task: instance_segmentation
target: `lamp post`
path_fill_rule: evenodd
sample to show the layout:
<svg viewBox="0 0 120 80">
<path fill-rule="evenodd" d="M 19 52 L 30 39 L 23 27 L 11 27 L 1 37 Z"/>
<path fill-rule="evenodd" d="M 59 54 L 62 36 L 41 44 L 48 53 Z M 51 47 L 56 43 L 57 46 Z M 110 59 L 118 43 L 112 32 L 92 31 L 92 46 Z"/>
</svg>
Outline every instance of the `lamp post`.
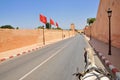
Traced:
<svg viewBox="0 0 120 80">
<path fill-rule="evenodd" d="M 91 26 L 89 26 L 90 28 L 90 41 L 91 39 Z"/>
<path fill-rule="evenodd" d="M 111 55 L 111 22 L 112 10 L 111 11 L 109 7 L 108 10 L 108 12 L 107 10 L 109 21 L 109 48 L 108 55 Z"/>
</svg>

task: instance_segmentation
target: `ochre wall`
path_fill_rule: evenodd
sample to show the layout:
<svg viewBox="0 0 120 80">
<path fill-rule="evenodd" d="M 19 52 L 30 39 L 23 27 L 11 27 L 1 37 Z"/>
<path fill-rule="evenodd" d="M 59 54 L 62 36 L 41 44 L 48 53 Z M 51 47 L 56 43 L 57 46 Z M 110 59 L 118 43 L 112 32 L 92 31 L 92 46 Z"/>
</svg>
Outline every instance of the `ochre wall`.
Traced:
<svg viewBox="0 0 120 80">
<path fill-rule="evenodd" d="M 22 47 L 38 43 L 42 43 L 43 41 L 43 35 L 42 37 L 43 33 L 43 30 L 41 29 L 37 30 L 39 29 L 33 30 L 21 30 L 5 29 L 0 29 L 0 52 L 1 52 L 13 49 Z M 45 39 L 46 41 L 50 41 L 56 39 L 61 39 L 62 41 L 62 30 L 46 30 L 45 28 Z M 69 31 L 63 30 L 63 35 L 64 33 L 65 37 L 69 37 L 69 35 L 71 36 L 73 35 L 71 31 Z"/>
<path fill-rule="evenodd" d="M 91 32 L 92 36 L 107 43 L 108 43 L 108 41 L 109 37 L 108 39 L 109 31 L 109 21 L 107 11 L 109 7 L 112 11 L 111 24 L 111 32 L 112 38 L 111 36 L 112 40 L 112 45 L 118 48 L 120 48 L 120 0 L 100 0 L 100 2 L 97 15 L 96 17 L 96 21 L 91 25 Z M 90 34 L 86 31 L 87 33 L 85 34 L 89 35 Z"/>
</svg>

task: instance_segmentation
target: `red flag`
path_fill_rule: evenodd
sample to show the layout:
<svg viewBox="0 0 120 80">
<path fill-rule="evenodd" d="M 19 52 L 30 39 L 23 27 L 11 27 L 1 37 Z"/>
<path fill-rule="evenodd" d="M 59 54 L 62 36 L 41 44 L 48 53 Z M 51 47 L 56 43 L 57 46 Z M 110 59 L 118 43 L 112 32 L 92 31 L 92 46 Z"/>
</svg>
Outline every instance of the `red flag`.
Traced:
<svg viewBox="0 0 120 80">
<path fill-rule="evenodd" d="M 58 23 L 56 22 L 57 29 L 59 27 Z"/>
<path fill-rule="evenodd" d="M 47 19 L 44 15 L 40 14 L 40 21 L 45 24 L 47 23 Z"/>
<path fill-rule="evenodd" d="M 54 21 L 51 19 L 50 20 L 50 24 L 53 25 L 54 25 Z"/>
</svg>

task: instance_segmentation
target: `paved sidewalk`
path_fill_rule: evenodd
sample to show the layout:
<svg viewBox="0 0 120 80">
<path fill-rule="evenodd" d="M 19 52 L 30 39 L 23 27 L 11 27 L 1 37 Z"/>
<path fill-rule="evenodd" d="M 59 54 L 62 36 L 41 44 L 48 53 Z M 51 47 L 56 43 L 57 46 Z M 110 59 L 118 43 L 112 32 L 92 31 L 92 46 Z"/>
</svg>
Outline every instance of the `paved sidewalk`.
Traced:
<svg viewBox="0 0 120 80">
<path fill-rule="evenodd" d="M 96 39 L 93 38 L 89 41 L 90 43 L 95 49 L 96 50 L 103 54 L 114 66 L 120 70 L 120 49 L 118 48 L 112 47 L 111 49 L 112 55 L 108 55 L 108 44 L 105 43 Z"/>
<path fill-rule="evenodd" d="M 108 55 L 108 44 L 96 39 L 92 38 L 90 39 L 92 40 L 89 40 L 90 45 L 93 47 L 96 52 L 103 63 L 106 67 L 113 75 L 111 76 L 114 76 L 115 80 L 120 80 L 120 70 L 119 72 L 120 68 L 120 61 L 119 63 L 120 58 L 119 60 L 120 54 L 120 49 L 119 48 L 111 47 L 112 55 Z M 89 39 L 88 36 L 87 38 Z"/>
</svg>

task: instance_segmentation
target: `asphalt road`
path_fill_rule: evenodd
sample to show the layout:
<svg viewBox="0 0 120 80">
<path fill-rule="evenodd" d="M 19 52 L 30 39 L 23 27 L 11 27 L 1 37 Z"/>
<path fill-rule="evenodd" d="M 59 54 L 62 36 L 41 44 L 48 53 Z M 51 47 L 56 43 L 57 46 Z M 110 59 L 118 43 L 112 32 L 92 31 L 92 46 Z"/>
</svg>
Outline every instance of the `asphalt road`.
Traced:
<svg viewBox="0 0 120 80">
<path fill-rule="evenodd" d="M 76 71 L 77 66 L 79 69 L 79 71 L 83 71 L 84 69 L 84 58 L 83 56 L 84 50 L 83 48 L 87 46 L 88 46 L 83 36 L 79 35 L 77 35 L 77 36 L 57 42 L 57 43 L 49 45 L 43 48 L 33 52 L 29 54 L 27 54 L 11 59 L 8 60 L 0 64 L 0 80 L 75 80 L 75 77 L 71 75 Z"/>
</svg>

